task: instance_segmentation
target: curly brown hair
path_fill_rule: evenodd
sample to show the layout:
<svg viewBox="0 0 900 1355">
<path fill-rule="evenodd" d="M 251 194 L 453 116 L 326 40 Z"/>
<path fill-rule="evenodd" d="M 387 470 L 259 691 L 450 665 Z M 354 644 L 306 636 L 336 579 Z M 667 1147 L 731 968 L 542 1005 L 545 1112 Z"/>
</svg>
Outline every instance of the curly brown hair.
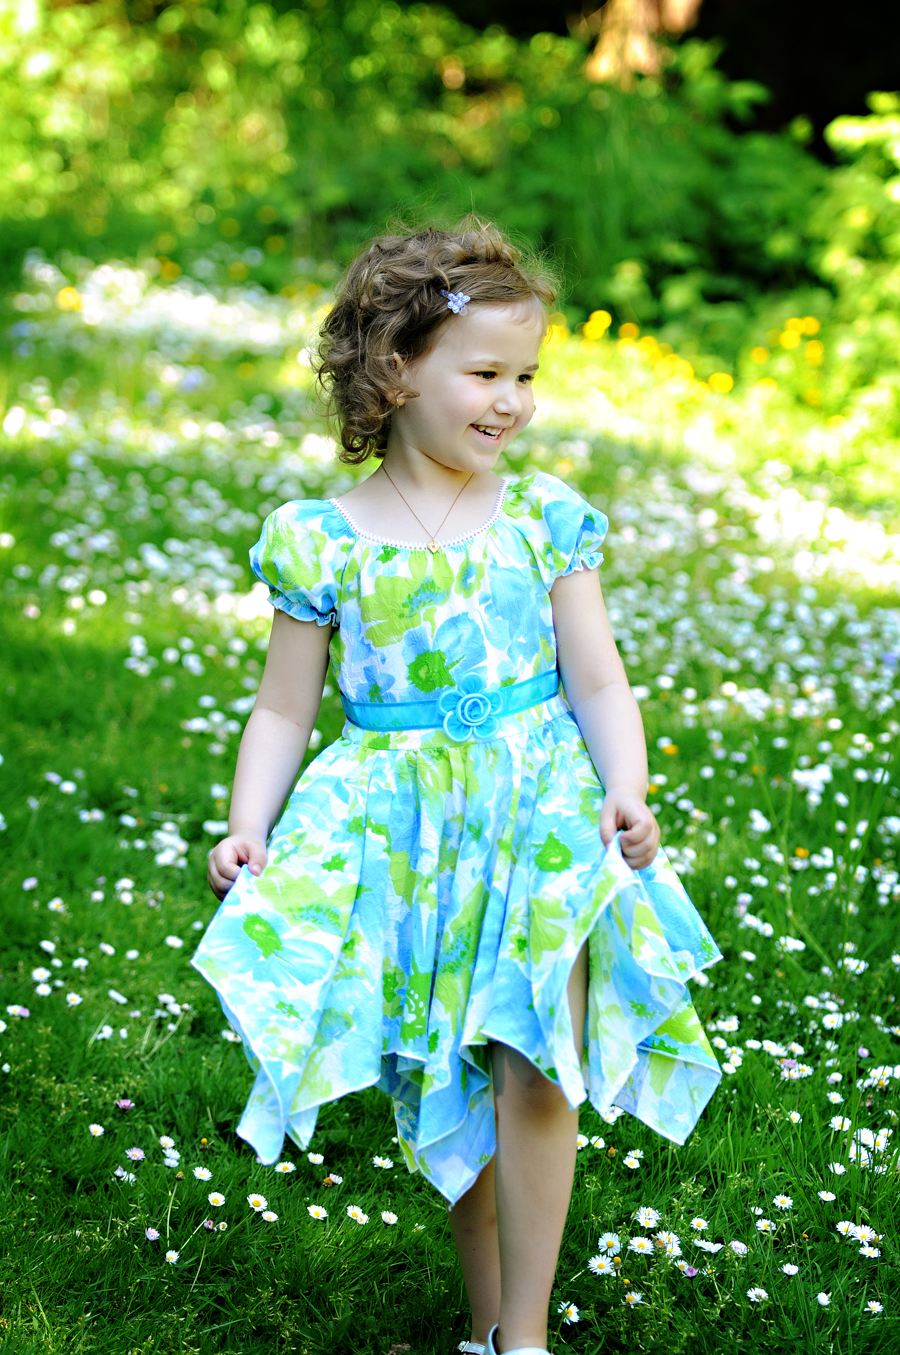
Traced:
<svg viewBox="0 0 900 1355">
<path fill-rule="evenodd" d="M 444 293 L 463 292 L 474 302 L 512 305 L 535 300 L 549 310 L 556 300 L 559 288 L 553 270 L 543 259 L 526 257 L 491 224 L 468 218 L 455 230 L 428 229 L 376 237 L 350 265 L 340 285 L 336 302 L 323 323 L 314 368 L 340 432 L 340 460 L 354 465 L 385 451 L 396 398 L 417 394 L 402 383 L 398 367 L 428 352 L 440 327 L 452 317 Z"/>
</svg>

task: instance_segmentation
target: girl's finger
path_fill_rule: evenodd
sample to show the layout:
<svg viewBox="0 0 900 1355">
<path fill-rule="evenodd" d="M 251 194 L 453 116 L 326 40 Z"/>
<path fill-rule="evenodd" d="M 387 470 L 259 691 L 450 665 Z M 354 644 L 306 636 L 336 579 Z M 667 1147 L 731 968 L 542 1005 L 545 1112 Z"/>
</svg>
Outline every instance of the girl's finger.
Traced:
<svg viewBox="0 0 900 1355">
<path fill-rule="evenodd" d="M 614 803 L 606 802 L 602 808 L 599 823 L 600 836 L 604 846 L 608 846 L 617 831 L 617 811 Z"/>
<path fill-rule="evenodd" d="M 261 844 L 254 842 L 248 843 L 247 858 L 247 863 L 251 873 L 255 876 L 259 875 L 264 870 L 267 859 L 267 851 Z"/>
</svg>

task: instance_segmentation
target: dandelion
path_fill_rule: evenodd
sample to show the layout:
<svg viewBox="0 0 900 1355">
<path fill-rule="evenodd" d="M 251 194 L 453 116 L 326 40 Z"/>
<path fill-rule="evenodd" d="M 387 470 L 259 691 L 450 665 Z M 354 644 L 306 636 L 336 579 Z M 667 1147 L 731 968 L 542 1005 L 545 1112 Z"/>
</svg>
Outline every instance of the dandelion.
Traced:
<svg viewBox="0 0 900 1355">
<path fill-rule="evenodd" d="M 158 1240 L 160 1233 L 155 1227 L 148 1227 L 145 1231 L 145 1235 L 149 1241 L 153 1241 Z"/>
<path fill-rule="evenodd" d="M 639 1254 L 649 1254 L 653 1252 L 653 1244 L 648 1238 L 641 1236 L 630 1238 L 628 1245 L 628 1249 Z"/>
<path fill-rule="evenodd" d="M 579 1310 L 574 1304 L 563 1301 L 558 1306 L 557 1311 L 562 1317 L 562 1321 L 566 1324 L 576 1324 L 579 1320 Z"/>
<path fill-rule="evenodd" d="M 327 1211 L 320 1205 L 315 1204 L 307 1206 L 307 1211 L 313 1219 L 319 1220 L 327 1218 Z"/>
<path fill-rule="evenodd" d="M 588 1262 L 588 1267 L 594 1275 L 612 1275 L 616 1273 L 616 1267 L 609 1257 L 599 1255 L 591 1258 Z"/>
<path fill-rule="evenodd" d="M 883 1312 L 883 1305 L 879 1302 L 875 1300 L 868 1300 L 865 1306 L 865 1310 L 873 1314 L 877 1314 Z"/>
<path fill-rule="evenodd" d="M 178 1251 L 174 1250 L 168 1250 L 165 1258 L 168 1263 L 174 1264 L 178 1261 L 179 1255 Z"/>
<path fill-rule="evenodd" d="M 284 1161 L 276 1164 L 274 1170 L 280 1173 L 290 1173 L 296 1170 L 295 1164 L 288 1161 Z"/>
<path fill-rule="evenodd" d="M 101 1137 L 105 1132 L 104 1127 L 99 1124 L 93 1123 L 88 1125 L 88 1130 L 91 1135 L 95 1137 Z"/>
<path fill-rule="evenodd" d="M 776 1206 L 782 1209 L 787 1209 L 792 1207 L 793 1202 L 792 1198 L 783 1194 L 774 1196 L 773 1202 Z"/>
<path fill-rule="evenodd" d="M 633 1291 L 626 1295 L 623 1301 L 624 1305 L 631 1307 L 643 1303 L 643 1296 L 641 1291 Z"/>
<path fill-rule="evenodd" d="M 363 1212 L 358 1206 L 352 1205 L 347 1207 L 347 1214 L 350 1219 L 362 1225 L 368 1222 L 368 1215 Z"/>
<path fill-rule="evenodd" d="M 786 1263 L 781 1266 L 782 1272 L 790 1276 L 797 1275 L 799 1268 L 797 1265 L 790 1263 Z"/>
<path fill-rule="evenodd" d="M 382 1211 L 381 1216 L 383 1223 L 390 1225 L 395 1225 L 398 1221 L 398 1216 L 390 1211 Z"/>
<path fill-rule="evenodd" d="M 373 1158 L 373 1166 L 384 1169 L 391 1169 L 393 1166 L 393 1161 L 390 1159 L 377 1156 Z"/>
<path fill-rule="evenodd" d="M 660 1220 L 661 1216 L 659 1212 L 652 1208 L 648 1207 L 641 1207 L 635 1212 L 634 1217 L 641 1227 L 655 1227 Z"/>
<path fill-rule="evenodd" d="M 131 1161 L 142 1161 L 145 1157 L 145 1153 L 143 1149 L 136 1147 L 127 1149 L 125 1154 Z"/>
<path fill-rule="evenodd" d="M 193 1169 L 193 1174 L 196 1179 L 203 1181 L 207 1181 L 211 1179 L 212 1173 L 208 1168 L 200 1166 Z"/>
<path fill-rule="evenodd" d="M 262 1212 L 262 1218 L 268 1222 L 273 1222 L 278 1220 L 278 1215 L 271 1210 L 266 1210 Z"/>
<path fill-rule="evenodd" d="M 254 1211 L 260 1212 L 268 1207 L 268 1202 L 262 1195 L 253 1193 L 247 1197 L 247 1202 Z"/>
<path fill-rule="evenodd" d="M 760 1302 L 768 1299 L 768 1293 L 764 1288 L 758 1287 L 754 1287 L 747 1290 L 747 1297 L 753 1302 Z"/>
<path fill-rule="evenodd" d="M 307 1155 L 309 1162 L 315 1165 L 321 1165 L 324 1161 L 324 1157 L 322 1154 L 309 1152 Z"/>
<path fill-rule="evenodd" d="M 830 1293 L 820 1291 L 816 1296 L 818 1303 L 824 1307 L 830 1305 Z"/>
<path fill-rule="evenodd" d="M 225 1197 L 219 1192 L 213 1192 L 208 1195 L 208 1202 L 215 1207 L 220 1207 L 225 1204 Z"/>
<path fill-rule="evenodd" d="M 620 1237 L 617 1233 L 611 1232 L 606 1232 L 599 1237 L 598 1246 L 601 1250 L 611 1254 L 619 1252 L 621 1248 L 621 1242 Z"/>
<path fill-rule="evenodd" d="M 691 1222 L 690 1227 L 696 1230 L 700 1231 L 708 1229 L 709 1225 L 708 1221 L 700 1217 L 695 1217 Z"/>
</svg>

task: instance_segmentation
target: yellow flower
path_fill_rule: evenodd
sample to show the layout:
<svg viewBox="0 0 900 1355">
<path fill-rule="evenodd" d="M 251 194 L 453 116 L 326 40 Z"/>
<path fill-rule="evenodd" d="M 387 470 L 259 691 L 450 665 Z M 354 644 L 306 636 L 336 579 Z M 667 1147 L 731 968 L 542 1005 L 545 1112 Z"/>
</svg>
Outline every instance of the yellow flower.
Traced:
<svg viewBox="0 0 900 1355">
<path fill-rule="evenodd" d="M 708 379 L 708 383 L 711 389 L 719 393 L 726 393 L 732 389 L 734 385 L 733 377 L 729 374 L 724 372 L 714 372 Z"/>
<path fill-rule="evenodd" d="M 583 327 L 583 338 L 589 342 L 594 342 L 603 337 L 612 322 L 611 314 L 603 309 L 591 313 L 590 317 Z"/>
</svg>

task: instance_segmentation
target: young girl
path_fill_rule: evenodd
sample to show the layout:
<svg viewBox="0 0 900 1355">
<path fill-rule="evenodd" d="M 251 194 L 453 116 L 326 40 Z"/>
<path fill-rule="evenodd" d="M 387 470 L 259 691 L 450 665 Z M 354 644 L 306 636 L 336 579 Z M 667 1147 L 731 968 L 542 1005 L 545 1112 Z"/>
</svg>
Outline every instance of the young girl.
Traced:
<svg viewBox="0 0 900 1355">
<path fill-rule="evenodd" d="M 641 719 L 610 631 L 597 573 L 607 518 L 549 473 L 499 478 L 492 468 L 535 411 L 532 387 L 554 289 L 491 227 L 376 239 L 352 266 L 323 329 L 319 374 L 331 391 L 346 463 L 378 458 L 375 471 L 339 499 L 293 501 L 270 515 L 250 559 L 276 608 L 264 677 L 241 744 L 226 838 L 210 853 L 210 887 L 224 900 L 192 962 L 216 988 L 257 1076 L 238 1130 L 266 1164 L 277 1161 L 286 1132 L 305 1149 L 322 1103 L 374 1084 L 392 1096 L 402 1153 L 445 1195 L 472 1311 L 471 1337 L 459 1350 L 494 1355 L 545 1351 L 549 1298 L 572 1187 L 579 1103 L 618 1104 L 678 1145 L 685 1141 L 722 1075 L 688 996 L 687 981 L 721 955 L 658 847 L 658 824 L 646 806 L 647 766 Z M 348 723 L 293 786 L 319 710 L 330 656 Z"/>
</svg>

